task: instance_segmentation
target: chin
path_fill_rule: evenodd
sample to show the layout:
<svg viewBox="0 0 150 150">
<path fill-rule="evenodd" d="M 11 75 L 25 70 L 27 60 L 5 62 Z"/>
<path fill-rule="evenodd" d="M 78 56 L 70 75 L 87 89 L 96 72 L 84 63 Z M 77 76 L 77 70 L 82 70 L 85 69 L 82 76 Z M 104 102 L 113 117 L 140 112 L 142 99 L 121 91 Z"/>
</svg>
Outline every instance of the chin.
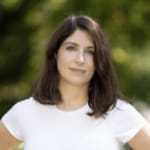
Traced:
<svg viewBox="0 0 150 150">
<path fill-rule="evenodd" d="M 75 81 L 70 83 L 73 85 L 76 86 L 88 86 L 90 84 L 87 82 L 83 82 Z"/>
</svg>

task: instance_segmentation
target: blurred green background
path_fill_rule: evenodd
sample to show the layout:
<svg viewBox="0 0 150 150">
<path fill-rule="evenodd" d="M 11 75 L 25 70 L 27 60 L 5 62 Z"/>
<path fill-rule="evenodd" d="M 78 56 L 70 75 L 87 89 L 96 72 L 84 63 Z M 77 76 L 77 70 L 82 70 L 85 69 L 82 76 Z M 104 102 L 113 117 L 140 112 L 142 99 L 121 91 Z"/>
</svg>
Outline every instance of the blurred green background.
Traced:
<svg viewBox="0 0 150 150">
<path fill-rule="evenodd" d="M 60 23 L 63 18 L 71 14 L 84 14 L 89 15 L 97 20 L 101 25 L 105 32 L 110 45 L 112 58 L 118 78 L 120 88 L 126 97 L 134 102 L 141 101 L 147 104 L 150 104 L 150 60 L 150 1 L 148 0 L 81 0 L 9 0 L 1 0 L 0 3 L 0 117 L 17 101 L 29 97 L 32 93 L 33 86 L 43 63 L 45 50 L 50 36 L 58 23 Z"/>
</svg>

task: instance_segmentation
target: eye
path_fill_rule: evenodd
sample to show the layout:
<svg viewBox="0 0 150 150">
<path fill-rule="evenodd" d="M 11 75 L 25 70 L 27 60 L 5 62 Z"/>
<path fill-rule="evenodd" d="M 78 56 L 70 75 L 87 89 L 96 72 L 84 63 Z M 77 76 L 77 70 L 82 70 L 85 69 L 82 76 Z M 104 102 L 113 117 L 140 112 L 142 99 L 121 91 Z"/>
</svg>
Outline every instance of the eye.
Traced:
<svg viewBox="0 0 150 150">
<path fill-rule="evenodd" d="M 94 55 L 95 51 L 92 49 L 87 49 L 86 52 L 87 54 Z"/>
<path fill-rule="evenodd" d="M 76 50 L 76 47 L 71 45 L 65 47 L 67 48 L 65 49 L 70 50 Z"/>
</svg>

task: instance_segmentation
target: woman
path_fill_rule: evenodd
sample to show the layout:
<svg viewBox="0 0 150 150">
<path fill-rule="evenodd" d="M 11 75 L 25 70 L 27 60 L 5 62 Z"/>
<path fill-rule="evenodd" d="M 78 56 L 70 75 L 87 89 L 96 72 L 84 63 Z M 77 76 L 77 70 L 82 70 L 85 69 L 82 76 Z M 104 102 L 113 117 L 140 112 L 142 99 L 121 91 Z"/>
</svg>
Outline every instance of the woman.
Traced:
<svg viewBox="0 0 150 150">
<path fill-rule="evenodd" d="M 150 131 L 144 118 L 136 111 L 134 107 L 121 99 L 115 77 L 108 50 L 108 46 L 101 28 L 93 19 L 87 16 L 68 16 L 51 36 L 46 54 L 46 61 L 44 67 L 33 92 L 33 96 L 28 99 L 19 102 L 6 113 L 1 120 L 0 127 L 0 150 L 13 150 L 16 146 L 22 142 L 24 142 L 24 149 L 27 150 L 104 150 L 120 150 L 123 144 L 127 143 L 135 150 L 150 150 Z"/>
</svg>

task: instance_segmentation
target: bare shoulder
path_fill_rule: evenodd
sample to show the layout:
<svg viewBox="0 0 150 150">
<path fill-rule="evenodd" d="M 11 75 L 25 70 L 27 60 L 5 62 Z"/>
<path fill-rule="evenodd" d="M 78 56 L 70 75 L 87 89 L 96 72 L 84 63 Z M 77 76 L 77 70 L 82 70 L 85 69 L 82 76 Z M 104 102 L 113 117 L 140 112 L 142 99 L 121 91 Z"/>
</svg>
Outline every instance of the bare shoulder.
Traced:
<svg viewBox="0 0 150 150">
<path fill-rule="evenodd" d="M 12 150 L 20 144 L 23 142 L 17 139 L 13 136 L 12 135 L 5 126 L 2 122 L 1 120 L 0 123 L 0 150 Z"/>
<path fill-rule="evenodd" d="M 150 150 L 150 126 L 148 123 L 146 124 L 145 125 L 131 140 L 127 143 L 135 150 Z"/>
</svg>

